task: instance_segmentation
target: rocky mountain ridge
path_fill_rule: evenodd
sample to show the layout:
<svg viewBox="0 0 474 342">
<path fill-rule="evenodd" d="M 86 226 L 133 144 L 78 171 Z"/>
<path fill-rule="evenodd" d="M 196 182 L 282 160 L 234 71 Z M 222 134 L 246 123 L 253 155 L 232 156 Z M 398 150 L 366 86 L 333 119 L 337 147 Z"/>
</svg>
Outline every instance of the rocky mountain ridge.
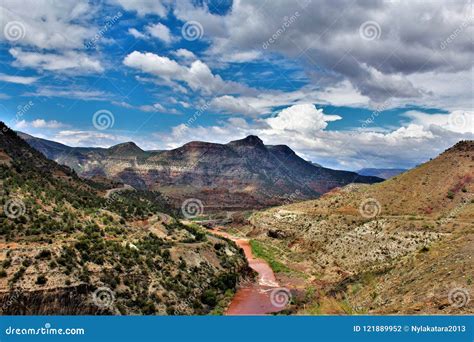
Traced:
<svg viewBox="0 0 474 342">
<path fill-rule="evenodd" d="M 116 145 L 109 148 L 74 148 L 53 142 L 20 134 L 29 144 L 49 158 L 72 168 L 81 176 L 90 178 L 100 176 L 128 184 L 138 189 L 158 190 L 164 193 L 178 204 L 188 198 L 197 198 L 203 202 L 207 211 L 235 209 L 255 209 L 317 197 L 331 189 L 351 183 L 374 183 L 382 180 L 376 177 L 361 176 L 353 172 L 334 170 L 314 165 L 301 158 L 286 145 L 266 145 L 256 135 L 222 144 L 194 141 L 172 150 L 160 151 L 144 151 L 131 142 Z"/>
</svg>

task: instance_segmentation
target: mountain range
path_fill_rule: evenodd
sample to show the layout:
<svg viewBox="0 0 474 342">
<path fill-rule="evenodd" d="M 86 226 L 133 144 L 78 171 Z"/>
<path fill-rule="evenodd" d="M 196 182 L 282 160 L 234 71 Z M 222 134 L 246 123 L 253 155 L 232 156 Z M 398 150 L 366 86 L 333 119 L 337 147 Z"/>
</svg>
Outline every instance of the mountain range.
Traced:
<svg viewBox="0 0 474 342">
<path fill-rule="evenodd" d="M 160 192 L 122 189 L 111 194 L 110 184 L 99 183 L 79 177 L 74 170 L 50 160 L 30 146 L 13 131 L 0 122 L 0 313 L 5 314 L 67 314 L 72 315 L 123 314 L 181 314 L 204 314 L 221 312 L 241 279 L 251 273 L 243 254 L 233 242 L 207 233 L 196 225 L 185 225 L 176 217 L 177 213 Z"/>
<path fill-rule="evenodd" d="M 205 211 L 251 209 L 262 208 L 307 199 L 316 198 L 334 188 L 353 183 L 375 183 L 383 180 L 377 177 L 360 175 L 354 172 L 334 170 L 310 163 L 300 157 L 286 145 L 266 145 L 256 135 L 222 144 L 194 141 L 172 150 L 158 151 L 144 151 L 131 141 L 106 148 L 77 148 L 19 133 L 22 138 L 48 158 L 73 169 L 81 176 L 89 178 L 102 177 L 128 184 L 137 189 L 148 190 L 159 190 L 177 204 L 188 198 L 196 198 L 204 203 Z"/>
<path fill-rule="evenodd" d="M 196 222 L 182 221 L 174 199 L 155 190 L 168 189 L 169 194 L 199 195 L 213 203 L 226 198 L 212 185 L 215 180 L 222 189 L 229 185 L 228 199 L 243 191 L 242 201 L 251 197 L 238 186 L 253 186 L 255 200 L 245 205 L 265 206 L 271 204 L 260 199 L 295 191 L 279 206 L 254 211 L 242 220 L 230 220 L 230 232 L 248 240 L 252 251 L 271 265 L 279 285 L 291 290 L 292 300 L 285 313 L 313 314 L 472 314 L 474 309 L 470 296 L 474 291 L 473 269 L 474 233 L 474 141 L 461 141 L 432 160 L 384 181 L 344 171 L 331 170 L 306 162 L 285 146 L 266 146 L 255 135 L 225 144 L 192 142 L 172 151 L 144 151 L 131 142 L 107 148 L 76 148 L 16 133 L 0 122 L 0 204 L 3 209 L 0 214 L 0 306 L 4 314 L 197 314 L 223 313 L 238 285 L 254 278 L 242 250 L 231 241 L 208 232 Z M 101 293 L 111 302 L 105 307 L 97 304 L 96 293 L 105 289 L 112 292 Z M 120 187 L 118 182 L 134 185 L 135 189 Z M 227 209 L 233 202 L 228 201 L 221 206 Z M 356 184 L 354 180 L 371 182 Z"/>
</svg>

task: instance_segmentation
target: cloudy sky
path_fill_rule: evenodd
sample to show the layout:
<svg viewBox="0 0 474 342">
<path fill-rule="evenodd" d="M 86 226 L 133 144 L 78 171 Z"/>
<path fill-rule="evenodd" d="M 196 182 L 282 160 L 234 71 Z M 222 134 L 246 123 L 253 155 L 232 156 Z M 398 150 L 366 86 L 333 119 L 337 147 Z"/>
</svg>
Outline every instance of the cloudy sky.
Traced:
<svg viewBox="0 0 474 342">
<path fill-rule="evenodd" d="M 106 1 L 61 0 L 0 0 L 0 119 L 15 129 L 73 146 L 107 146 L 132 140 L 145 149 L 171 149 L 194 139 L 223 143 L 256 133 L 266 144 L 287 144 L 303 157 L 326 166 L 354 170 L 364 167 L 411 167 L 432 157 L 461 139 L 473 139 L 474 128 L 473 96 L 474 88 L 473 5 L 471 1 L 414 1 L 410 0 L 352 1 L 281 0 L 265 1 L 240 0 L 230 1 L 112 0 Z"/>
</svg>

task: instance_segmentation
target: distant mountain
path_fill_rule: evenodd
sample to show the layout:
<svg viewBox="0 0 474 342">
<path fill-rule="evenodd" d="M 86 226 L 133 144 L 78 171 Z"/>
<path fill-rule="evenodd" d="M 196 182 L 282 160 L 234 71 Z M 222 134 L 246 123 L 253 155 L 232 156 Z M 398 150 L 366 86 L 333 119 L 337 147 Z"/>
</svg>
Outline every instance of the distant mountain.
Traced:
<svg viewBox="0 0 474 342">
<path fill-rule="evenodd" d="M 13 131 L 0 122 L 0 244 L 3 250 L 0 267 L 0 314 L 25 315 L 134 314 L 207 314 L 226 298 L 227 291 L 235 291 L 239 277 L 249 275 L 248 266 L 238 247 L 230 241 L 208 234 L 197 226 L 185 225 L 175 218 L 176 213 L 159 192 L 133 190 L 129 187 L 107 189 L 105 182 L 100 184 L 81 178 L 69 167 L 58 164 L 31 147 Z M 29 141 L 34 141 L 43 148 L 45 153 L 60 155 L 67 152 L 78 152 L 64 145 L 26 136 Z M 139 155 L 140 151 L 134 144 L 121 144 L 107 153 Z"/>
<path fill-rule="evenodd" d="M 320 294 L 308 302 L 304 302 L 295 310 L 301 314 L 452 314 L 457 315 L 474 313 L 474 306 L 469 301 L 469 294 L 474 293 L 474 284 L 472 280 L 474 241 L 474 141 L 461 141 L 435 158 L 384 182 L 370 185 L 351 185 L 331 191 L 317 199 L 273 208 L 252 214 L 250 220 L 254 229 L 248 229 L 249 235 L 262 250 L 273 251 L 274 263 L 281 264 L 279 269 L 289 269 L 304 275 L 294 281 L 301 290 L 301 283 L 306 282 L 307 289 Z"/>
<path fill-rule="evenodd" d="M 407 169 L 388 168 L 384 169 L 380 168 L 364 168 L 356 172 L 358 173 L 358 174 L 366 176 L 373 176 L 385 179 L 388 179 L 395 176 L 407 171 Z"/>
<path fill-rule="evenodd" d="M 266 145 L 256 136 L 251 136 L 225 144 L 220 144 L 196 141 L 190 142 L 176 149 L 165 151 L 144 151 L 131 142 L 113 146 L 107 149 L 101 148 L 75 148 L 27 135 L 21 135 L 29 144 L 49 158 L 73 168 L 80 176 L 89 177 L 102 176 L 131 185 L 138 189 L 159 190 L 175 200 L 177 204 L 187 198 L 199 198 L 208 210 L 259 208 L 306 199 L 315 198 L 332 189 L 351 183 L 373 183 L 381 181 L 379 177 L 361 176 L 353 172 L 334 170 L 314 165 L 301 158 L 286 145 Z"/>
</svg>

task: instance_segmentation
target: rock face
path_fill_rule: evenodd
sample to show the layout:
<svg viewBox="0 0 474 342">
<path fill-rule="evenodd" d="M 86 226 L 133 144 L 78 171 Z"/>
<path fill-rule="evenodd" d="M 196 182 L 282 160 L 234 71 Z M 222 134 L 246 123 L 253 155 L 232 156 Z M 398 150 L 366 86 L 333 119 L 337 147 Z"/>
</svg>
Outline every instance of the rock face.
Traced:
<svg viewBox="0 0 474 342">
<path fill-rule="evenodd" d="M 74 148 L 26 135 L 21 135 L 29 144 L 49 158 L 73 168 L 79 175 L 86 177 L 102 176 L 129 184 L 139 189 L 160 190 L 178 203 L 187 198 L 199 198 L 208 210 L 258 208 L 293 202 L 303 199 L 315 198 L 332 189 L 351 183 L 374 183 L 382 180 L 376 177 L 361 176 L 354 172 L 338 171 L 314 165 L 302 159 L 286 145 L 269 146 L 264 144 L 258 136 L 251 136 L 225 144 L 219 144 L 196 141 L 190 142 L 176 149 L 167 151 L 143 151 L 133 143 L 120 144 L 107 149 L 95 148 Z"/>
</svg>

